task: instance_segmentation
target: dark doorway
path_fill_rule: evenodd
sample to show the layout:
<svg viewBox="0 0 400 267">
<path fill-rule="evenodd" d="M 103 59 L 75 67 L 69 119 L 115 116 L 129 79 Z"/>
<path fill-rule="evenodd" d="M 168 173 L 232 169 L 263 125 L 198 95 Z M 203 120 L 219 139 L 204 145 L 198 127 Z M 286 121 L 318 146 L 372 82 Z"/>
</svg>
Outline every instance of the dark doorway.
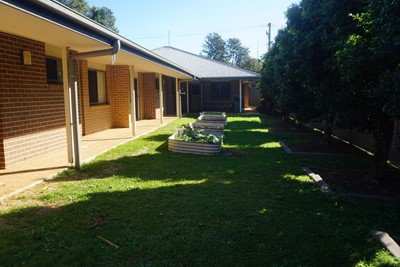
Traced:
<svg viewBox="0 0 400 267">
<path fill-rule="evenodd" d="M 175 83 L 175 79 L 171 77 L 165 77 L 164 75 L 163 80 L 163 87 L 164 99 L 163 97 L 165 111 L 165 115 L 176 115 L 176 96 Z"/>
<path fill-rule="evenodd" d="M 189 83 L 189 111 L 192 112 L 200 112 L 201 106 L 201 91 L 200 93 L 201 88 L 200 83 Z"/>
</svg>

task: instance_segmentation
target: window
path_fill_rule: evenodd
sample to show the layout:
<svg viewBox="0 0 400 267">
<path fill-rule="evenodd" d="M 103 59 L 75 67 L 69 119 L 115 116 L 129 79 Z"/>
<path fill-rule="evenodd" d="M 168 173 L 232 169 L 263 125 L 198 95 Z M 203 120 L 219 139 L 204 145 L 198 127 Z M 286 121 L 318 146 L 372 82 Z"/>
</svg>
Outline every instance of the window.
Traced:
<svg viewBox="0 0 400 267">
<path fill-rule="evenodd" d="M 46 69 L 47 79 L 48 83 L 61 83 L 63 82 L 62 73 L 62 63 L 61 59 L 57 58 L 46 57 Z"/>
<path fill-rule="evenodd" d="M 107 103 L 106 90 L 105 72 L 93 70 L 89 70 L 88 72 L 89 86 L 89 94 L 90 104 L 103 104 Z"/>
<path fill-rule="evenodd" d="M 221 99 L 226 99 L 230 98 L 230 82 L 215 82 L 211 83 L 211 94 L 212 98 Z"/>
<path fill-rule="evenodd" d="M 191 94 L 196 95 L 200 94 L 200 85 L 198 84 L 189 84 L 189 89 L 191 93 Z"/>
</svg>

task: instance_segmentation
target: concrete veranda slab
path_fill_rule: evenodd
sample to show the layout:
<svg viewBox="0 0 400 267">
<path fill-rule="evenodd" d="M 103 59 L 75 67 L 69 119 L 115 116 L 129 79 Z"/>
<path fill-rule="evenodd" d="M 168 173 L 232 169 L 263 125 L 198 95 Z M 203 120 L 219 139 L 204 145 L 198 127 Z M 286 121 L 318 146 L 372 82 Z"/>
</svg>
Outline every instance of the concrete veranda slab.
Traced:
<svg viewBox="0 0 400 267">
<path fill-rule="evenodd" d="M 28 161 L 18 165 L 0 171 L 0 201 L 26 190 L 44 181 L 53 177 L 57 174 L 71 166 L 68 162 L 66 147 L 62 149 L 33 160 Z M 162 126 L 159 120 L 143 120 L 137 121 L 137 136 L 133 137 L 131 128 L 115 128 L 103 131 L 82 137 L 81 144 L 81 154 L 82 162 L 87 162 L 93 159 L 97 156 L 117 146 L 155 130 L 160 127 L 172 122 L 177 117 L 164 117 L 164 123 Z"/>
</svg>

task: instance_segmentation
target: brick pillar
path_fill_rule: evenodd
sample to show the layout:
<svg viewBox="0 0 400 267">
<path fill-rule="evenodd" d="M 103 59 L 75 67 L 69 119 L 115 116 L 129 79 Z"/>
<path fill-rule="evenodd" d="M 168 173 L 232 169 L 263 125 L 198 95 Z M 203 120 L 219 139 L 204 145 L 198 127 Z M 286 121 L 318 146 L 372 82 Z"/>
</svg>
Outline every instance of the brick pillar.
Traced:
<svg viewBox="0 0 400 267">
<path fill-rule="evenodd" d="M 156 112 L 158 95 L 158 89 L 156 92 L 156 83 L 155 74 L 153 73 L 139 73 L 139 78 L 138 80 L 139 84 L 139 88 L 141 91 L 141 99 L 143 111 L 143 118 L 146 119 L 155 119 L 156 117 Z"/>
<path fill-rule="evenodd" d="M 106 70 L 106 75 L 107 88 L 109 99 L 109 104 L 111 105 L 112 119 L 112 126 L 115 127 L 125 128 L 129 128 L 129 101 L 130 81 L 130 77 L 129 66 L 123 65 L 107 65 Z"/>
</svg>

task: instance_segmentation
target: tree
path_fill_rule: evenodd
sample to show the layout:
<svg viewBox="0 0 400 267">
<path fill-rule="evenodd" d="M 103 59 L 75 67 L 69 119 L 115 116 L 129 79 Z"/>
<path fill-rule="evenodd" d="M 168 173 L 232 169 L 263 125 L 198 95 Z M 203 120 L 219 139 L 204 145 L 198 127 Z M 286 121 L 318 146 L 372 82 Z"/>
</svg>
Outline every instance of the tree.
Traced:
<svg viewBox="0 0 400 267">
<path fill-rule="evenodd" d="M 370 179 L 379 180 L 384 178 L 387 167 L 388 154 L 392 140 L 394 119 L 400 118 L 400 39 L 399 35 L 400 27 L 400 5 L 399 1 L 379 0 L 368 0 L 363 11 L 352 16 L 359 26 L 359 31 L 349 36 L 342 48 L 338 53 L 338 59 L 341 64 L 342 79 L 352 84 L 352 96 L 351 101 L 353 105 L 347 111 L 341 114 L 341 121 L 349 127 L 356 127 L 362 130 L 372 133 L 374 140 L 374 155 L 369 174 Z"/>
<path fill-rule="evenodd" d="M 280 89 L 278 90 L 271 88 L 269 90 L 275 94 L 272 98 L 279 109 L 285 113 L 292 112 L 300 119 L 304 121 L 317 118 L 325 122 L 324 133 L 320 143 L 323 147 L 328 144 L 338 112 L 346 108 L 348 103 L 349 83 L 341 80 L 340 75 L 339 65 L 336 59 L 336 53 L 346 39 L 357 27 L 348 15 L 352 11 L 357 13 L 360 1 L 332 0 L 303 0 L 300 4 L 289 7 L 286 13 L 287 21 L 286 28 L 277 34 L 274 60 L 267 63 L 273 65 L 274 81 L 271 85 Z M 268 85 L 264 82 L 263 86 L 268 89 Z M 264 64 L 266 68 L 271 67 Z"/>
<path fill-rule="evenodd" d="M 303 61 L 301 54 L 297 50 L 299 47 L 296 41 L 298 38 L 297 34 L 287 28 L 280 30 L 270 51 L 265 55 L 264 60 L 263 69 L 261 73 L 261 77 L 260 88 L 267 105 L 269 109 L 275 108 L 282 112 L 286 121 L 290 112 L 294 113 L 299 121 L 307 121 L 307 119 L 315 117 L 316 112 L 315 108 L 313 95 L 305 88 L 303 78 L 301 65 Z M 290 11 L 300 14 L 301 10 L 294 5 Z"/>
<path fill-rule="evenodd" d="M 237 38 L 230 38 L 225 41 L 218 33 L 209 33 L 206 37 L 203 45 L 203 49 L 200 55 L 209 58 L 225 63 L 226 63 L 256 72 L 260 72 L 262 67 L 262 63 L 257 59 L 251 57 L 250 55 L 249 48 L 242 45 L 241 41 Z"/>
<path fill-rule="evenodd" d="M 305 120 L 313 117 L 313 110 L 304 107 L 311 106 L 308 100 L 312 99 L 316 114 L 327 122 L 326 125 L 330 128 L 334 125 L 351 128 L 356 128 L 372 133 L 375 145 L 373 160 L 369 174 L 370 179 L 379 180 L 383 178 L 387 167 L 388 154 L 392 139 L 394 120 L 400 118 L 400 34 L 400 2 L 389 0 L 359 0 L 355 1 L 337 0 L 302 0 L 300 4 L 291 6 L 287 12 L 287 24 L 285 29 L 279 32 L 274 45 L 270 51 L 264 58 L 261 87 L 264 95 L 269 97 L 278 108 L 285 112 L 301 113 Z M 330 136 L 330 130 L 326 127 L 324 136 Z"/>
<path fill-rule="evenodd" d="M 86 16 L 97 22 L 110 29 L 116 32 L 118 32 L 118 30 L 115 25 L 116 19 L 114 16 L 112 11 L 106 7 L 101 7 L 101 8 L 93 6 L 90 9 L 87 13 Z"/>
<path fill-rule="evenodd" d="M 82 14 L 86 14 L 89 11 L 90 7 L 86 1 L 87 0 L 58 0 L 58 2 L 59 2 Z"/>
<path fill-rule="evenodd" d="M 260 60 L 257 59 L 250 56 L 250 55 L 246 55 L 244 59 L 242 63 L 242 64 L 239 65 L 239 67 L 249 70 L 259 73 L 260 73 L 262 68 L 262 64 Z"/>
<path fill-rule="evenodd" d="M 242 45 L 241 41 L 237 38 L 228 38 L 226 42 L 226 46 L 228 54 L 229 61 L 232 65 L 239 66 L 243 66 L 244 64 L 245 59 L 249 56 L 250 52 L 248 48 Z"/>
<path fill-rule="evenodd" d="M 86 0 L 56 0 L 59 2 L 93 20 L 108 28 L 113 31 L 118 32 L 118 30 L 115 25 L 116 19 L 112 12 L 109 8 L 105 7 L 101 7 L 101 8 L 93 6 L 89 6 Z"/>
<path fill-rule="evenodd" d="M 322 146 L 327 145 L 331 137 L 335 121 L 339 112 L 346 110 L 351 103 L 348 102 L 350 90 L 349 91 L 350 83 L 343 81 L 340 77 L 340 69 L 336 58 L 336 54 L 348 36 L 356 31 L 356 25 L 349 16 L 351 12 L 355 13 L 360 11 L 360 1 L 334 0 L 304 0 L 299 4 L 302 11 L 301 19 L 302 21 L 299 26 L 295 24 L 293 28 L 297 31 L 304 41 L 298 41 L 297 43 L 303 46 L 301 53 L 304 59 L 302 66 L 304 73 L 306 88 L 312 93 L 315 100 L 315 107 L 319 112 L 319 116 L 321 120 L 325 121 L 324 133 L 320 143 Z"/>
<path fill-rule="evenodd" d="M 210 33 L 206 36 L 204 44 L 203 45 L 203 49 L 201 55 L 202 55 L 208 58 L 226 63 L 228 62 L 228 53 L 225 42 L 222 38 L 218 33 Z"/>
</svg>

